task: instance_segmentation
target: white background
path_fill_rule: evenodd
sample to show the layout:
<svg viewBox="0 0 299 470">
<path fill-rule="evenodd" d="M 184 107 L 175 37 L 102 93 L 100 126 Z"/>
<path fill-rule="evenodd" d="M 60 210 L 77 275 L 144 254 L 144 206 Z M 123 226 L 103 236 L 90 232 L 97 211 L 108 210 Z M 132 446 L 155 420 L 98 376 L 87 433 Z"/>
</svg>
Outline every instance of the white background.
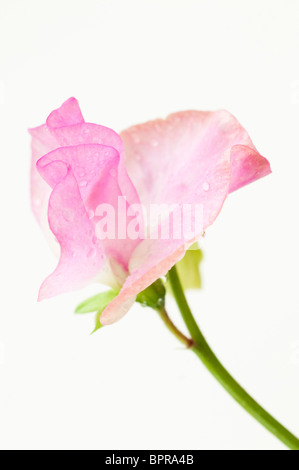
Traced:
<svg viewBox="0 0 299 470">
<path fill-rule="evenodd" d="M 295 433 L 299 434 L 299 312 L 298 137 L 299 115 L 299 0 L 225 0 L 149 0 L 71 0 L 0 0 L 0 45 L 1 259 L 0 370 L 0 448 L 10 449 L 284 449 L 282 445 L 233 402 L 191 353 L 183 350 L 152 311 L 135 306 L 124 320 L 91 336 L 93 318 L 72 315 L 76 303 L 98 290 L 96 286 L 39 304 L 35 302 L 39 285 L 56 263 L 30 211 L 29 190 L 30 141 L 25 129 L 43 123 L 49 112 L 71 96 L 78 97 L 86 120 L 109 126 L 119 131 L 130 125 L 180 110 L 226 108 L 236 115 L 249 132 L 257 148 L 272 162 L 273 175 L 230 196 L 218 220 L 208 231 L 204 242 L 205 260 L 203 265 L 204 289 L 189 296 L 193 310 L 209 341 L 225 365 L 256 398 Z M 181 326 L 174 304 L 169 301 L 169 309 Z"/>
</svg>

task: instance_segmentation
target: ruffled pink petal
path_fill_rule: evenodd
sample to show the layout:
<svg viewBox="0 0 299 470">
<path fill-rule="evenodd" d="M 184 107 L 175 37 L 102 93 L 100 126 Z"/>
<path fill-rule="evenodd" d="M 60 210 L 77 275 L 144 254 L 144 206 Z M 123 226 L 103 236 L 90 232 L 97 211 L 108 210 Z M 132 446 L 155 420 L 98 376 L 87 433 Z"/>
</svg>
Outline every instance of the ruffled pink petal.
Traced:
<svg viewBox="0 0 299 470">
<path fill-rule="evenodd" d="M 109 128 L 95 124 L 88 123 L 84 122 L 78 103 L 73 97 L 58 109 L 52 112 L 48 118 L 46 124 L 29 130 L 32 138 L 32 174 L 31 181 L 32 207 L 39 223 L 45 202 L 49 196 L 46 185 L 40 182 L 35 167 L 37 160 L 46 154 L 55 149 L 66 146 L 75 146 L 85 144 L 100 144 L 115 148 L 120 153 L 120 161 L 118 169 L 118 178 L 122 193 L 127 199 L 130 204 L 139 204 L 139 199 L 137 193 L 127 173 L 124 162 L 124 157 L 122 140 L 118 134 Z"/>
<path fill-rule="evenodd" d="M 270 175 L 271 171 L 269 162 L 254 149 L 244 145 L 235 145 L 231 151 L 231 159 L 232 179 L 230 189 L 230 193 L 265 176 Z"/>
<path fill-rule="evenodd" d="M 121 135 L 124 142 L 128 172 L 139 193 L 141 200 L 147 208 L 154 203 L 203 204 L 203 230 L 212 224 L 220 211 L 229 192 L 239 188 L 271 172 L 269 163 L 255 149 L 247 133 L 233 116 L 225 111 L 213 112 L 203 112 L 191 111 L 171 115 L 165 120 L 160 120 L 139 125 L 124 131 Z M 110 324 L 120 319 L 125 312 L 121 305 L 126 304 L 158 278 L 166 274 L 171 267 L 182 258 L 188 245 L 201 236 L 198 232 L 193 239 L 169 240 L 146 240 L 139 245 L 133 254 L 130 264 L 130 274 L 118 296 L 110 303 L 101 316 L 101 323 Z"/>
<path fill-rule="evenodd" d="M 114 148 L 120 153 L 120 161 L 118 171 L 118 178 L 120 187 L 123 194 L 127 199 L 130 204 L 137 204 L 140 202 L 136 190 L 129 177 L 125 166 L 124 159 L 123 145 L 120 136 L 111 129 L 96 124 L 86 123 L 82 123 L 66 127 L 48 129 L 50 135 L 45 135 L 44 130 L 38 129 L 38 139 L 48 139 L 51 143 L 51 138 L 55 136 L 56 144 L 54 148 L 68 146 L 73 146 L 85 144 L 99 144 L 109 146 Z M 53 149 L 50 147 L 49 151 Z"/>
<path fill-rule="evenodd" d="M 193 178 L 189 181 L 188 190 L 178 191 L 179 200 L 181 203 L 185 194 L 186 198 L 183 202 L 193 205 L 198 204 L 202 204 L 203 208 L 203 224 L 199 232 L 191 234 L 189 238 L 183 234 L 180 239 L 159 239 L 155 240 L 147 239 L 141 242 L 136 249 L 133 254 L 130 261 L 130 275 L 125 282 L 119 294 L 108 306 L 101 315 L 101 323 L 107 325 L 116 322 L 126 313 L 123 305 L 127 306 L 136 298 L 137 294 L 149 286 L 157 279 L 167 274 L 171 267 L 179 261 L 184 255 L 187 249 L 194 241 L 198 240 L 206 228 L 213 223 L 220 211 L 227 197 L 230 185 L 231 177 L 231 170 L 229 158 L 222 157 L 219 162 L 214 162 L 214 166 L 208 168 L 209 164 L 198 174 L 198 178 Z M 192 160 L 188 169 L 188 163 L 186 160 L 186 168 L 191 172 L 194 170 Z M 184 182 L 183 174 L 181 181 Z M 170 231 L 170 235 L 174 234 Z"/>
<path fill-rule="evenodd" d="M 105 265 L 105 255 L 95 235 L 94 228 L 88 216 L 82 200 L 77 182 L 70 168 L 65 163 L 57 162 L 48 164 L 44 171 L 49 173 L 51 181 L 56 183 L 51 195 L 49 202 L 49 222 L 51 229 L 60 245 L 61 249 L 60 261 L 56 269 L 45 281 L 40 289 L 39 300 L 52 297 L 62 293 L 77 289 L 95 280 Z"/>
<path fill-rule="evenodd" d="M 46 123 L 47 127 L 52 128 L 58 128 L 72 125 L 74 124 L 83 123 L 84 121 L 78 102 L 75 98 L 71 98 L 65 102 L 61 107 L 51 113 L 48 118 Z"/>
<path fill-rule="evenodd" d="M 49 229 L 47 222 L 47 207 L 50 194 L 50 189 L 46 183 L 41 179 L 36 168 L 36 163 L 39 158 L 44 155 L 57 146 L 57 142 L 54 136 L 50 135 L 47 128 L 66 126 L 84 122 L 77 100 L 75 98 L 71 98 L 62 105 L 59 109 L 52 112 L 47 120 L 47 125 L 39 127 L 28 131 L 32 134 L 32 152 L 31 175 L 31 199 L 33 212 L 38 222 L 42 227 L 44 232 L 48 235 Z"/>
<path fill-rule="evenodd" d="M 41 226 L 45 233 L 49 232 L 49 228 L 47 222 L 47 209 L 49 197 L 51 192 L 49 187 L 46 183 L 40 176 L 36 168 L 36 164 L 40 157 L 48 152 L 48 146 L 36 139 L 32 139 L 31 148 L 32 152 L 31 171 L 31 183 L 30 187 L 31 195 L 31 202 L 32 210 L 35 216 L 37 221 Z"/>
<path fill-rule="evenodd" d="M 133 304 L 138 294 L 162 276 L 166 275 L 169 270 L 184 256 L 186 249 L 186 245 L 181 245 L 175 248 L 174 244 L 169 245 L 169 241 L 163 240 L 157 241 L 153 244 L 149 241 L 145 239 L 143 247 L 139 246 L 137 250 L 142 252 L 147 251 L 147 255 L 143 256 L 143 253 L 136 253 L 132 261 L 133 264 L 137 263 L 139 267 L 135 268 L 125 282 L 118 296 L 113 299 L 103 312 L 101 316 L 101 324 L 106 325 L 113 324 L 122 318 Z M 160 252 L 164 249 L 164 255 Z M 149 255 L 148 249 L 152 250 Z"/>
<path fill-rule="evenodd" d="M 60 148 L 47 154 L 37 162 L 38 171 L 52 188 L 57 184 L 57 177 L 56 164 L 60 162 L 66 163 L 72 170 L 74 176 L 78 184 L 83 203 L 95 228 L 98 221 L 97 212 L 98 207 L 102 204 L 109 204 L 109 207 L 114 210 L 115 218 L 115 236 L 112 238 L 101 239 L 101 244 L 105 251 L 107 257 L 111 257 L 127 271 L 129 261 L 133 252 L 139 241 L 128 239 L 118 239 L 118 216 L 119 200 L 122 196 L 118 180 L 119 153 L 116 149 L 102 145 L 94 144 L 87 144 Z M 129 206 L 127 202 L 123 200 L 124 209 L 128 210 Z"/>
<path fill-rule="evenodd" d="M 194 172 L 197 177 L 201 164 L 206 160 L 212 163 L 225 155 L 230 155 L 232 176 L 230 192 L 266 175 L 271 172 L 269 162 L 257 152 L 247 132 L 231 114 L 226 111 L 207 112 L 193 111 L 187 111 L 170 115 L 166 120 L 157 120 L 135 126 L 123 131 L 121 135 L 124 144 L 126 159 L 126 167 L 141 200 L 145 204 L 162 201 L 166 199 L 176 199 L 177 195 L 170 197 L 168 182 L 173 188 L 172 177 L 179 179 L 184 170 L 186 160 L 194 162 Z M 184 174 L 183 179 L 188 179 Z"/>
</svg>

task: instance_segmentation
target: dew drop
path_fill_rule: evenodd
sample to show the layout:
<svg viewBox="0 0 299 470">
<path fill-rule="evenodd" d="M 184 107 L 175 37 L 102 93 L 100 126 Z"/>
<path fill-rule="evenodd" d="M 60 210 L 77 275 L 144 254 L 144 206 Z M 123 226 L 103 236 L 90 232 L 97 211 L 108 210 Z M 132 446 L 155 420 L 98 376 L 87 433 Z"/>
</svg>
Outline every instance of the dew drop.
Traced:
<svg viewBox="0 0 299 470">
<path fill-rule="evenodd" d="M 138 134 L 133 134 L 132 137 L 135 143 L 138 144 L 140 142 L 140 138 Z"/>
<path fill-rule="evenodd" d="M 207 190 L 208 192 L 210 188 L 210 184 L 207 182 L 206 181 L 203 185 L 203 190 L 207 192 Z"/>
<path fill-rule="evenodd" d="M 95 248 L 91 248 L 87 253 L 86 256 L 87 258 L 91 258 L 95 257 L 96 253 L 96 252 Z"/>
<path fill-rule="evenodd" d="M 40 199 L 36 199 L 34 200 L 34 204 L 36 207 L 40 207 L 41 205 L 41 200 Z"/>
<path fill-rule="evenodd" d="M 89 210 L 88 213 L 88 215 L 89 219 L 93 219 L 95 215 L 94 211 L 93 210 Z"/>
<path fill-rule="evenodd" d="M 78 166 L 77 173 L 78 171 L 78 176 L 79 178 L 83 178 L 85 175 L 85 170 L 83 168 L 79 167 Z"/>
<path fill-rule="evenodd" d="M 73 210 L 71 209 L 69 209 L 65 211 L 63 215 L 64 219 L 68 222 L 73 222 L 75 217 L 75 214 Z"/>
</svg>

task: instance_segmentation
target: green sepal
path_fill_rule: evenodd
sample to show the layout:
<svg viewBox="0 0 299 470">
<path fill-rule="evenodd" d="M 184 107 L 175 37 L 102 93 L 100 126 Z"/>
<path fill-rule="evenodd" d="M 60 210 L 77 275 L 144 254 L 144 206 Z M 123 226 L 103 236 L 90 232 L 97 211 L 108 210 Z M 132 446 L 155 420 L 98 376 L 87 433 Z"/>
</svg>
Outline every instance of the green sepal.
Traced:
<svg viewBox="0 0 299 470">
<path fill-rule="evenodd" d="M 101 328 L 103 327 L 103 326 L 100 321 L 100 317 L 105 307 L 104 308 L 96 313 L 95 320 L 95 327 L 93 331 L 92 330 L 91 335 L 93 334 Z"/>
<path fill-rule="evenodd" d="M 118 293 L 118 291 L 114 290 L 108 290 L 110 291 L 103 292 L 92 297 L 84 301 L 76 308 L 75 313 L 78 314 L 83 314 L 95 312 L 101 310 L 102 310 L 114 299 Z"/>
<path fill-rule="evenodd" d="M 105 292 L 98 294 L 88 299 L 83 302 L 76 308 L 75 313 L 78 314 L 85 314 L 90 313 L 97 312 L 95 318 L 95 327 L 91 334 L 95 333 L 98 330 L 104 326 L 100 322 L 100 316 L 104 310 L 114 298 L 118 295 L 118 291 L 114 290 L 110 290 Z"/>
<path fill-rule="evenodd" d="M 165 305 L 165 301 L 166 291 L 164 284 L 161 279 L 159 279 L 137 295 L 136 301 L 142 305 L 146 307 L 150 307 L 154 309 L 159 310 L 163 309 Z"/>
<path fill-rule="evenodd" d="M 179 261 L 176 265 L 179 277 L 180 277 L 181 283 L 184 290 L 193 289 L 200 289 L 202 285 L 201 277 L 199 267 L 201 262 L 203 258 L 203 254 L 201 250 L 194 244 L 186 253 L 183 259 Z M 166 283 L 167 291 L 171 293 L 171 288 L 168 280 Z"/>
</svg>

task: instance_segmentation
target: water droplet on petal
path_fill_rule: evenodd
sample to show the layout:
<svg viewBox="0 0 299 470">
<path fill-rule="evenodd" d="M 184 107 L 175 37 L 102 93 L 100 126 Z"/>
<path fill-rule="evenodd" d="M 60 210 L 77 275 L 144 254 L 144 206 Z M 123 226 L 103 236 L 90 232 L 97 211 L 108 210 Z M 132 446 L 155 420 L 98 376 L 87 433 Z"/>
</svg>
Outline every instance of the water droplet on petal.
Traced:
<svg viewBox="0 0 299 470">
<path fill-rule="evenodd" d="M 85 170 L 83 168 L 79 167 L 78 166 L 77 173 L 78 171 L 78 176 L 79 178 L 83 178 L 85 175 Z"/>
<path fill-rule="evenodd" d="M 65 212 L 63 214 L 64 219 L 68 222 L 73 222 L 75 217 L 75 214 L 73 210 L 71 209 L 67 209 L 69 210 L 65 210 Z"/>
<path fill-rule="evenodd" d="M 89 219 L 93 219 L 95 215 L 94 211 L 93 210 L 89 210 L 88 213 L 88 215 Z"/>
<path fill-rule="evenodd" d="M 95 248 L 92 248 L 87 252 L 86 257 L 89 258 L 95 257 L 96 253 L 96 252 Z"/>
<path fill-rule="evenodd" d="M 139 143 L 140 142 L 140 138 L 138 134 L 133 134 L 132 137 L 135 143 Z"/>
<path fill-rule="evenodd" d="M 206 181 L 203 185 L 203 190 L 207 192 L 207 190 L 208 192 L 210 188 L 210 184 L 207 182 Z"/>
</svg>

